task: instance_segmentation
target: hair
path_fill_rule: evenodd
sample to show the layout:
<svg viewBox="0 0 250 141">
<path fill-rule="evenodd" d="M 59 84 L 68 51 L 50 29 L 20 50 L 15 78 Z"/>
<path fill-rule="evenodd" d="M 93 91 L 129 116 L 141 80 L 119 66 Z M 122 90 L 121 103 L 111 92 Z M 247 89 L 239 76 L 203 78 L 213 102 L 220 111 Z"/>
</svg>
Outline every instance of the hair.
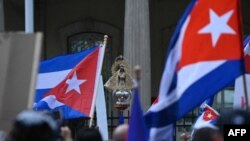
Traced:
<svg viewBox="0 0 250 141">
<path fill-rule="evenodd" d="M 98 129 L 92 128 L 81 128 L 81 129 L 77 131 L 76 136 L 76 141 L 102 141 L 102 137 Z"/>
<path fill-rule="evenodd" d="M 39 125 L 35 125 L 31 127 L 27 128 L 21 123 L 15 123 L 15 125 L 10 134 L 9 139 L 8 137 L 7 141 L 54 141 L 55 139 L 53 133 L 53 132 L 48 125 L 49 124 L 43 123 L 42 123 Z"/>
<path fill-rule="evenodd" d="M 218 130 L 212 128 L 206 127 L 204 128 L 198 129 L 195 133 L 193 138 L 192 141 L 211 141 L 213 140 L 213 136 L 217 134 L 218 134 Z"/>
<path fill-rule="evenodd" d="M 9 136 L 7 137 L 6 141 L 55 141 L 56 139 L 56 123 L 52 118 L 47 115 L 44 114 L 44 113 L 32 111 L 24 111 L 19 114 L 14 122 L 12 129 L 10 132 Z"/>
</svg>

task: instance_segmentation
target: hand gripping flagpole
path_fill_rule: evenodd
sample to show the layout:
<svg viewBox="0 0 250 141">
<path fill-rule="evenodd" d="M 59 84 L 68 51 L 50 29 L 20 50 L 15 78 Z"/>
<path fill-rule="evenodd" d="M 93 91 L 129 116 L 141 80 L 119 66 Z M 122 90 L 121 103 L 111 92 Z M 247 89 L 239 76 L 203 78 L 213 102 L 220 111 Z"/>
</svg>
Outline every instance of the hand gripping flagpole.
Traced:
<svg viewBox="0 0 250 141">
<path fill-rule="evenodd" d="M 90 113 L 90 118 L 89 127 L 92 127 L 94 115 L 94 110 L 96 99 L 96 97 L 98 93 L 97 89 L 98 89 L 99 80 L 101 73 L 103 63 L 105 50 L 107 43 L 108 39 L 108 35 L 104 35 L 104 40 L 102 46 L 100 48 L 98 60 L 98 64 L 97 66 L 98 68 L 97 72 L 98 70 L 96 77 L 96 82 L 94 91 L 94 95 Z"/>
</svg>

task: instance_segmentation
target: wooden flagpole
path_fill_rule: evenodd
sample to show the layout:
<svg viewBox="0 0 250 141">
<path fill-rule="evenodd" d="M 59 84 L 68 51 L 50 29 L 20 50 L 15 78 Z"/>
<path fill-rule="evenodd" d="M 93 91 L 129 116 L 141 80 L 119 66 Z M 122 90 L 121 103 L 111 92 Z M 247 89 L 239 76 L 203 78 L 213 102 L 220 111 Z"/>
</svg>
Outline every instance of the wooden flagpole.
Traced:
<svg viewBox="0 0 250 141">
<path fill-rule="evenodd" d="M 100 48 L 103 48 L 101 53 L 103 54 L 99 57 L 101 57 L 100 60 L 101 58 L 100 65 L 97 67 L 101 67 L 97 69 L 100 69 L 100 71 L 98 75 L 102 75 L 101 74 L 102 67 L 105 51 L 105 50 L 107 43 L 108 39 L 108 35 L 104 35 L 104 37 L 103 46 Z M 92 127 L 94 115 L 94 111 L 91 113 L 90 114 L 91 116 L 89 124 L 89 128 Z M 99 87 L 96 87 L 96 94 L 94 94 L 95 96 L 96 97 L 98 93 L 97 88 Z M 94 103 L 91 103 L 95 105 L 95 104 L 95 97 L 93 101 Z M 98 82 L 96 82 L 97 84 L 98 85 L 99 79 L 97 79 Z M 99 77 L 101 76 L 97 76 Z"/>
</svg>

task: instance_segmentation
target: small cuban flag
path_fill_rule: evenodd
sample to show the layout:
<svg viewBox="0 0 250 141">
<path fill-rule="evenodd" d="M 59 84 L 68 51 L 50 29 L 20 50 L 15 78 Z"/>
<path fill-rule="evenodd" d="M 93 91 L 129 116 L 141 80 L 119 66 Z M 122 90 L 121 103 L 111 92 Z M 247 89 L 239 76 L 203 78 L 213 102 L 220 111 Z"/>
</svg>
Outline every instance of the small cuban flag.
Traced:
<svg viewBox="0 0 250 141">
<path fill-rule="evenodd" d="M 217 120 L 219 116 L 219 113 L 211 107 L 205 103 L 202 105 L 203 111 L 199 117 L 197 119 L 196 123 L 195 123 L 193 128 L 196 130 L 197 129 L 203 128 L 205 127 L 216 128 L 216 126 L 215 125 Z"/>
</svg>

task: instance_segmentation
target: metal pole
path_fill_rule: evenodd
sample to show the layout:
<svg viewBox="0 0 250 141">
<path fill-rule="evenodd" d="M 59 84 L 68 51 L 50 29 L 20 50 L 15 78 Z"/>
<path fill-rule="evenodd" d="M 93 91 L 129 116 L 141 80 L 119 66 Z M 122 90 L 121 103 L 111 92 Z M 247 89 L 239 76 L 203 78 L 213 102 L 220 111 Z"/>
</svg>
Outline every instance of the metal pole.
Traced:
<svg viewBox="0 0 250 141">
<path fill-rule="evenodd" d="M 34 1 L 32 0 L 25 0 L 25 32 L 28 33 L 33 33 L 34 31 Z"/>
</svg>

